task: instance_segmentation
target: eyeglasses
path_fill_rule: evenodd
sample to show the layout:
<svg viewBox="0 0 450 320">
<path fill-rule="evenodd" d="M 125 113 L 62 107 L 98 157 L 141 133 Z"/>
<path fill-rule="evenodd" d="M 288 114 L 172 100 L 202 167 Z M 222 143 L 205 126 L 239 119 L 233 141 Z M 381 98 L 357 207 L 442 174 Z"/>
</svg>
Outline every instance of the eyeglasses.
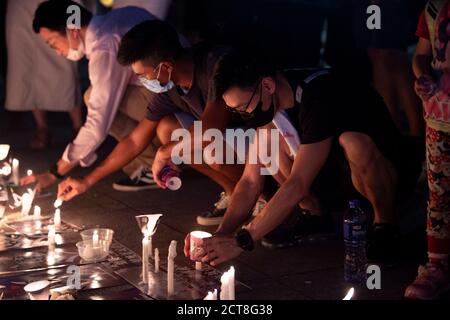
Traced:
<svg viewBox="0 0 450 320">
<path fill-rule="evenodd" d="M 262 84 L 259 82 L 258 82 L 248 102 L 246 105 L 234 108 L 226 106 L 232 112 L 238 114 L 242 116 L 248 117 L 250 115 L 248 111 L 247 113 L 247 110 L 251 103 L 256 93 L 258 88 L 261 88 L 260 93 L 262 89 Z"/>
</svg>

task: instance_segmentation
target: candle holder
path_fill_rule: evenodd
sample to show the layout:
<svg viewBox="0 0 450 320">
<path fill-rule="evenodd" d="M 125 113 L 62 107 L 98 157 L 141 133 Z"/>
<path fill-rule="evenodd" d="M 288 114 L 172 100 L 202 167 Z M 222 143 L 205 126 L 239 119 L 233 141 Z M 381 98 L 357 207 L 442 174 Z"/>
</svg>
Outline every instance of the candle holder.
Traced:
<svg viewBox="0 0 450 320">
<path fill-rule="evenodd" d="M 114 230 L 106 228 L 95 228 L 86 230 L 80 232 L 83 241 L 93 240 L 94 233 L 97 233 L 99 242 L 100 241 L 105 241 L 109 243 L 109 246 L 112 242 L 114 233 Z"/>
<path fill-rule="evenodd" d="M 202 239 L 212 237 L 212 234 L 202 231 L 194 231 L 190 233 L 190 259 L 193 261 L 197 262 L 201 262 L 201 258 L 203 257 L 203 251 L 201 247 L 200 248 L 199 243 Z"/>
<path fill-rule="evenodd" d="M 94 243 L 92 239 L 78 242 L 76 245 L 78 249 L 79 256 L 86 262 L 96 262 L 100 261 L 104 259 L 108 256 L 109 252 L 110 244 L 108 241 L 103 240 L 99 240 L 98 243 L 94 247 Z"/>
<path fill-rule="evenodd" d="M 28 293 L 30 300 L 49 300 L 50 294 L 50 282 L 46 280 L 40 280 L 42 281 L 38 281 L 27 284 L 24 288 L 24 291 Z"/>
</svg>

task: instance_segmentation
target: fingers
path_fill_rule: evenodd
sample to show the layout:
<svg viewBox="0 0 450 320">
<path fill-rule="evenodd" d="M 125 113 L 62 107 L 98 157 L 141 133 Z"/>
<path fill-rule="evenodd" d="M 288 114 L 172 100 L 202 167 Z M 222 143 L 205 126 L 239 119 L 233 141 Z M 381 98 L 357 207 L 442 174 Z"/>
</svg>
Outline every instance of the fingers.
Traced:
<svg viewBox="0 0 450 320">
<path fill-rule="evenodd" d="M 69 187 L 71 187 L 71 179 L 69 178 L 65 180 L 58 185 L 58 198 L 62 198 L 65 194 L 66 193 L 69 191 Z"/>
<path fill-rule="evenodd" d="M 31 184 L 36 182 L 37 180 L 36 175 L 30 175 L 32 176 L 27 176 L 20 179 L 20 185 L 23 186 Z"/>
<path fill-rule="evenodd" d="M 184 253 L 185 257 L 189 257 L 190 255 L 190 234 L 187 234 L 186 238 L 185 236 L 184 249 Z"/>
<path fill-rule="evenodd" d="M 78 195 L 79 195 L 79 192 L 75 189 L 72 188 L 71 190 L 66 192 L 61 198 L 61 200 L 65 201 L 69 201 Z"/>
<path fill-rule="evenodd" d="M 211 263 L 215 260 L 218 259 L 218 253 L 217 255 L 216 251 L 211 251 L 204 255 L 204 256 L 201 261 L 203 262 L 201 263 Z"/>
</svg>

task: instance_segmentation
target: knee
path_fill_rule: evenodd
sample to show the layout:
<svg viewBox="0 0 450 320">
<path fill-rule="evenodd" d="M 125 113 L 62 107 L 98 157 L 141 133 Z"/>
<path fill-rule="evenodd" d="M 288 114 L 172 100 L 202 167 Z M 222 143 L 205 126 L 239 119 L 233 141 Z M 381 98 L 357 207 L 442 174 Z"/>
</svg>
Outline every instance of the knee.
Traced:
<svg viewBox="0 0 450 320">
<path fill-rule="evenodd" d="M 92 89 L 90 86 L 84 93 L 83 98 L 83 100 L 86 106 L 90 105 L 89 104 L 89 101 Z"/>
<path fill-rule="evenodd" d="M 339 144 L 343 149 L 346 157 L 350 164 L 356 166 L 361 169 L 367 169 L 372 163 L 376 159 L 377 149 L 376 145 L 370 137 L 365 134 L 354 132 L 347 132 L 340 135 L 339 140 Z"/>
<path fill-rule="evenodd" d="M 156 129 L 156 133 L 158 138 L 160 142 L 164 145 L 170 142 L 171 140 L 171 135 L 174 128 L 174 123 L 176 120 L 171 116 L 166 116 L 160 120 Z"/>
</svg>

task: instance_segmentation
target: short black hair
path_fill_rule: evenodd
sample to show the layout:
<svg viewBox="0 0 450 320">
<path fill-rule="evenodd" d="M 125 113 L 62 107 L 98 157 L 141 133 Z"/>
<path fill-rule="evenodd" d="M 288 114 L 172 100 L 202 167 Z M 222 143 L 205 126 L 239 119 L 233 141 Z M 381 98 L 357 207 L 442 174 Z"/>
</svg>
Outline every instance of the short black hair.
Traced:
<svg viewBox="0 0 450 320">
<path fill-rule="evenodd" d="M 125 66 L 130 65 L 138 61 L 142 61 L 147 65 L 155 66 L 162 61 L 175 59 L 182 50 L 182 46 L 180 42 L 178 34 L 172 26 L 166 22 L 159 20 L 145 21 L 135 26 L 124 35 L 120 43 L 117 58 L 119 63 Z"/>
<path fill-rule="evenodd" d="M 80 9 L 81 16 L 80 18 L 81 26 L 87 26 L 92 18 L 92 14 L 85 8 L 79 4 L 73 1 L 69 0 L 49 0 L 41 3 L 36 10 L 32 26 L 35 33 L 39 33 L 41 28 L 47 28 L 53 31 L 56 31 L 64 35 L 66 34 L 67 22 L 68 19 L 71 14 L 67 12 L 67 8 L 72 5 L 77 5 Z"/>
<path fill-rule="evenodd" d="M 262 77 L 271 76 L 275 74 L 274 66 L 269 63 L 269 59 L 263 57 L 257 53 L 253 53 L 250 51 L 234 50 L 229 53 L 224 55 L 217 63 L 214 73 L 214 88 L 217 96 L 221 96 L 229 89 L 233 87 L 237 87 L 241 89 L 246 89 L 253 88 Z"/>
</svg>

